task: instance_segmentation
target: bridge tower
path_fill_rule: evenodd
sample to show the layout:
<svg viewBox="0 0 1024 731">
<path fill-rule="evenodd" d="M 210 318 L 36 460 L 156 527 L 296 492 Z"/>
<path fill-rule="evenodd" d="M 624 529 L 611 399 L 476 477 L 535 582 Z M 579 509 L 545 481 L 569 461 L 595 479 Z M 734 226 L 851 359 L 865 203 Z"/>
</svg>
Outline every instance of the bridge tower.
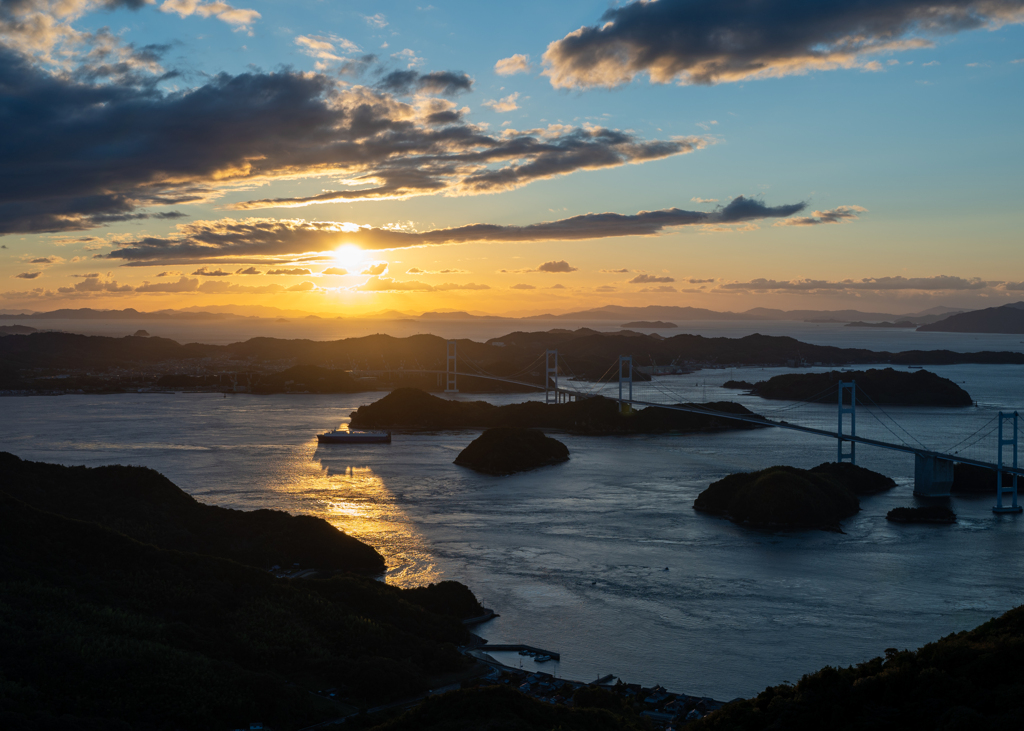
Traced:
<svg viewBox="0 0 1024 731">
<path fill-rule="evenodd" d="M 457 384 L 457 343 L 454 339 L 447 341 L 447 368 L 446 366 L 447 376 L 445 393 L 458 393 Z"/>
<path fill-rule="evenodd" d="M 844 382 L 840 381 L 838 393 L 838 427 L 837 462 L 841 463 L 845 461 L 855 464 L 855 454 L 856 442 L 851 441 L 849 452 L 844 452 L 844 414 L 850 414 L 850 436 L 856 436 L 856 381 Z M 844 404 L 844 395 L 848 390 L 850 394 L 850 404 L 847 408 Z"/>
<path fill-rule="evenodd" d="M 633 383 L 632 373 L 633 369 L 632 356 L 619 356 L 618 397 L 620 412 L 626 412 L 626 403 L 623 399 L 623 386 L 626 385 L 628 390 L 628 399 L 631 405 L 633 397 L 632 387 Z"/>
<path fill-rule="evenodd" d="M 1012 450 L 1012 468 L 1018 468 L 1018 426 L 1019 416 L 1017 411 L 1011 413 L 998 412 L 998 423 L 996 499 L 996 504 L 993 508 L 993 512 L 1000 513 L 1018 513 L 1024 510 L 1018 503 L 1017 496 L 1018 478 L 1017 474 L 1012 474 L 1012 485 L 1007 487 L 1003 485 L 1002 469 L 1004 464 L 1004 447 L 1010 446 Z M 1008 431 L 1012 431 L 1012 437 L 1006 437 L 1003 426 L 1012 421 L 1012 425 Z M 1003 497 L 1005 493 L 1011 493 L 1011 505 L 1004 506 Z"/>
<path fill-rule="evenodd" d="M 547 350 L 545 356 L 545 403 L 558 403 L 559 396 L 558 373 L 558 350 Z M 553 393 L 552 390 L 552 382 L 553 384 Z"/>
</svg>

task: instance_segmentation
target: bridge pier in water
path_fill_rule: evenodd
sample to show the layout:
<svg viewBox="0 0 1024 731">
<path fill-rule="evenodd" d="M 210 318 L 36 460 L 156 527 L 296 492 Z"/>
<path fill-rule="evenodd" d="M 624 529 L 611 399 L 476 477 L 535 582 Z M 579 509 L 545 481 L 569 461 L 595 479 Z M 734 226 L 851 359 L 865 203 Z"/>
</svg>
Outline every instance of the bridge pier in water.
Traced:
<svg viewBox="0 0 1024 731">
<path fill-rule="evenodd" d="M 849 452 L 844 452 L 843 446 L 845 441 L 844 436 L 844 414 L 850 414 L 850 431 L 849 436 L 856 437 L 856 381 L 846 382 L 839 381 L 838 400 L 837 462 L 841 463 L 847 461 L 855 465 L 856 442 L 849 440 Z M 850 393 L 850 404 L 847 408 L 844 404 L 844 395 L 847 389 Z"/>
<path fill-rule="evenodd" d="M 1003 487 L 1004 447 L 1011 446 L 1012 456 L 1012 468 L 1018 468 L 1018 425 L 1019 417 L 1018 412 L 1008 413 L 998 412 L 997 466 L 996 477 L 996 504 L 993 508 L 993 512 L 1000 513 L 1018 513 L 1024 510 L 1018 503 L 1017 496 L 1018 476 L 1015 472 L 1012 476 L 1012 486 Z M 1012 422 L 1011 430 L 1012 436 L 1008 437 L 1004 436 L 1004 426 L 1008 422 Z M 1011 496 L 1011 505 L 1003 505 L 1003 498 L 1008 492 Z"/>
<path fill-rule="evenodd" d="M 954 477 L 954 462 L 940 457 L 917 453 L 915 457 L 914 495 L 925 497 L 949 497 Z"/>
</svg>

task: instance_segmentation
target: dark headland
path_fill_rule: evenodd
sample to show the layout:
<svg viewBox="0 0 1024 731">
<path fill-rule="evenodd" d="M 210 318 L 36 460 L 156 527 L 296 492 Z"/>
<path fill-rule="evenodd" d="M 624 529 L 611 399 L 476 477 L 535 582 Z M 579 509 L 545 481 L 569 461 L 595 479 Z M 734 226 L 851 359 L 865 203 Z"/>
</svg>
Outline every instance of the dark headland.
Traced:
<svg viewBox="0 0 1024 731">
<path fill-rule="evenodd" d="M 507 427 L 554 429 L 579 434 L 602 435 L 639 433 L 702 432 L 759 428 L 756 424 L 738 421 L 710 414 L 685 412 L 656 407 L 650 407 L 622 414 L 616 401 L 601 397 L 586 398 L 568 403 L 550 404 L 534 401 L 498 406 L 482 401 L 456 401 L 440 398 L 417 389 L 400 388 L 373 403 L 360 407 L 350 415 L 352 428 L 367 429 L 446 430 L 451 429 Z M 753 412 L 734 402 L 716 402 L 698 405 L 703 409 L 758 418 Z"/>
<path fill-rule="evenodd" d="M 368 706 L 413 695 L 470 669 L 473 663 L 455 648 L 472 640 L 461 620 L 484 612 L 468 588 L 451 581 L 416 590 L 402 590 L 348 570 L 382 567 L 378 552 L 317 519 L 269 511 L 241 512 L 201 505 L 153 470 L 130 467 L 68 467 L 23 461 L 0 452 L 0 604 L 3 608 L 3 682 L 0 688 L 0 724 L 6 729 L 245 729 L 254 719 L 285 731 L 343 716 Z M 305 569 L 321 569 L 320 579 L 277 579 L 272 569 L 298 563 Z"/>
<path fill-rule="evenodd" d="M 694 503 L 694 510 L 727 517 L 737 523 L 755 528 L 812 529 L 838 530 L 841 520 L 857 513 L 860 509 L 858 496 L 874 494 L 895 487 L 895 482 L 891 478 L 849 463 L 825 463 L 809 470 L 785 466 L 770 467 L 756 472 L 732 474 L 712 484 L 698 496 Z"/>
<path fill-rule="evenodd" d="M 498 427 L 486 430 L 463 450 L 454 460 L 454 464 L 492 475 L 508 475 L 564 462 L 569 460 L 569 450 L 561 441 L 544 435 L 540 430 L 517 427 Z"/>
<path fill-rule="evenodd" d="M 799 401 L 836 402 L 837 396 L 834 388 L 841 381 L 856 381 L 858 392 L 858 401 L 866 403 L 925 406 L 972 406 L 973 401 L 969 393 L 952 381 L 925 370 L 903 371 L 887 368 L 862 371 L 833 371 L 825 373 L 799 373 L 779 375 L 755 384 L 752 389 L 752 394 L 768 399 L 782 399 Z"/>
<path fill-rule="evenodd" d="M 918 331 L 941 332 L 984 333 L 1024 334 L 1024 301 L 976 311 L 954 314 L 937 322 L 921 325 Z"/>
</svg>

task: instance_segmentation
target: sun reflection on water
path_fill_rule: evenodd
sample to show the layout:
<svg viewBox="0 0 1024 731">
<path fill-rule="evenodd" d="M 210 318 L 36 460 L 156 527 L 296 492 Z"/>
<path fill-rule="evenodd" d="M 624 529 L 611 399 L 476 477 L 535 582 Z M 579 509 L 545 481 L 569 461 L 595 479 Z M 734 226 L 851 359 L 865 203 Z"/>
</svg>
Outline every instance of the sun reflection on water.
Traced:
<svg viewBox="0 0 1024 731">
<path fill-rule="evenodd" d="M 388 567 L 385 580 L 390 584 L 406 587 L 423 585 L 440 580 L 440 573 L 424 541 L 381 477 L 369 466 L 354 463 L 350 456 L 342 455 L 337 456 L 318 450 L 312 455 L 314 463 L 319 462 L 320 472 L 314 479 L 320 483 L 316 487 L 319 514 L 340 529 L 377 549 L 384 558 Z M 301 488 L 308 491 L 311 485 Z"/>
</svg>

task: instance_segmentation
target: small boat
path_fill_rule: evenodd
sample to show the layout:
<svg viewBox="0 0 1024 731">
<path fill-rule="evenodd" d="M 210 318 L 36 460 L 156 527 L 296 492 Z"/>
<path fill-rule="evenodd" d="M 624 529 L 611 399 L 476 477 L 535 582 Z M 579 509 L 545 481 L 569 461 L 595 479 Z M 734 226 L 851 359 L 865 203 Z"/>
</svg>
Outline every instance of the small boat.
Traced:
<svg viewBox="0 0 1024 731">
<path fill-rule="evenodd" d="M 344 430 L 337 429 L 316 435 L 319 443 L 342 444 L 352 444 L 391 443 L 392 440 L 391 431 L 378 431 Z"/>
<path fill-rule="evenodd" d="M 540 663 L 548 662 L 553 659 L 548 655 L 540 655 L 535 657 L 535 662 Z"/>
</svg>

